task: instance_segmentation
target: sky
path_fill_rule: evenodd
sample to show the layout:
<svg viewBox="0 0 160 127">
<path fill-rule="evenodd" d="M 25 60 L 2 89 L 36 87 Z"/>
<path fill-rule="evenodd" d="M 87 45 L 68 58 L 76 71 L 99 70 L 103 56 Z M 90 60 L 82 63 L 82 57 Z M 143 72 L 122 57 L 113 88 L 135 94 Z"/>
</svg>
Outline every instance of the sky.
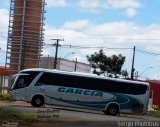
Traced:
<svg viewBox="0 0 160 127">
<path fill-rule="evenodd" d="M 130 74 L 132 61 L 133 51 L 133 47 L 136 46 L 135 59 L 135 71 L 138 71 L 141 79 L 160 79 L 160 19 L 159 15 L 160 9 L 160 0 L 46 0 L 46 4 L 45 9 L 46 10 L 44 24 L 45 22 L 45 32 L 44 30 L 45 38 L 45 44 L 51 44 L 56 43 L 52 39 L 64 39 L 64 41 L 60 41 L 61 46 L 58 52 L 58 57 L 64 58 L 67 55 L 66 59 L 72 60 L 78 57 L 78 61 L 81 62 L 87 63 L 86 55 L 89 55 L 99 51 L 102 47 L 107 56 L 109 56 L 114 54 L 118 55 L 119 54 L 126 56 L 126 60 L 124 64 L 123 69 L 127 69 Z M 0 0 L 0 61 L 0 65 L 5 65 L 5 54 L 7 41 L 8 23 L 9 10 L 10 0 Z M 43 46 L 43 56 L 55 56 L 55 48 L 50 45 Z M 71 45 L 71 47 L 64 45 Z M 74 51 L 74 54 L 70 53 Z M 72 46 L 77 46 L 76 48 Z M 80 46 L 82 48 L 78 48 Z M 95 47 L 97 48 L 90 48 Z"/>
</svg>

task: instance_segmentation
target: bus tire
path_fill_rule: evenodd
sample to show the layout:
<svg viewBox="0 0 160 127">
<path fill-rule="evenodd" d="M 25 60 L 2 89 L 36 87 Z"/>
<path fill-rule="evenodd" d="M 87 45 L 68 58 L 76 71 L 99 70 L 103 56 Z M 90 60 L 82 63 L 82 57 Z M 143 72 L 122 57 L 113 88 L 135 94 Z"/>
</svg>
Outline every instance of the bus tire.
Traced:
<svg viewBox="0 0 160 127">
<path fill-rule="evenodd" d="M 110 104 L 107 108 L 107 110 L 103 112 L 105 113 L 105 114 L 114 116 L 118 114 L 119 114 L 119 106 L 116 104 Z"/>
<path fill-rule="evenodd" d="M 33 97 L 31 103 L 33 107 L 41 107 L 44 103 L 44 97 L 40 95 L 37 95 Z"/>
</svg>

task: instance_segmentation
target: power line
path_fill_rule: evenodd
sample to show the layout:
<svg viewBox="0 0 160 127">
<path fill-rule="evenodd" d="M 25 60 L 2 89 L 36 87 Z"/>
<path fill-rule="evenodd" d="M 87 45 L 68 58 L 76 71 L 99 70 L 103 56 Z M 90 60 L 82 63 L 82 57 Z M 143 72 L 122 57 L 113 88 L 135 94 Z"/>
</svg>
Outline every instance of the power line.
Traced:
<svg viewBox="0 0 160 127">
<path fill-rule="evenodd" d="M 99 48 L 98 49 L 100 48 L 107 49 L 113 49 L 122 50 L 120 49 L 129 50 L 134 48 L 112 48 L 101 46 L 94 46 L 80 45 L 61 45 L 61 47 L 66 48 L 80 48 L 85 49 L 85 48 L 89 49 L 87 48 L 93 49 L 91 48 L 95 49 Z M 44 43 L 44 46 L 53 46 L 53 44 L 48 44 Z"/>
<path fill-rule="evenodd" d="M 122 50 L 120 51 L 125 50 L 131 50 L 134 48 L 112 48 L 101 46 L 87 46 L 83 45 L 85 46 L 81 45 L 61 45 L 62 48 L 68 48 L 83 49 L 98 49 L 103 48 L 101 49 L 115 50 Z M 144 54 L 156 56 L 160 56 L 160 53 L 151 52 L 139 49 L 136 48 L 136 51 Z M 53 44 L 50 44 L 44 43 L 43 47 L 44 45 L 46 49 L 48 47 L 50 46 L 53 46 Z M 7 37 L 3 36 L 0 36 L 0 37 L 4 38 L 8 38 Z M 160 39 L 153 39 L 156 40 L 160 40 Z M 154 40 L 152 39 L 147 39 L 150 40 Z M 141 40 L 143 40 L 142 38 Z"/>
<path fill-rule="evenodd" d="M 156 56 L 160 56 L 160 53 L 156 53 L 143 50 L 137 49 L 135 50 L 137 51 L 144 54 Z"/>
<path fill-rule="evenodd" d="M 95 46 L 82 46 L 68 45 L 61 45 L 61 47 L 69 48 L 73 48 L 86 49 L 99 49 L 99 48 L 111 50 L 133 50 L 133 48 L 113 48 L 105 47 L 101 46 L 103 47 Z M 159 56 L 160 54 L 160 53 L 151 52 L 143 50 L 138 49 L 136 48 L 135 50 L 142 53 L 150 55 Z"/>
<path fill-rule="evenodd" d="M 148 40 L 153 40 L 151 41 L 156 40 L 160 40 L 160 38 L 125 38 L 122 36 L 123 37 L 117 36 L 110 36 L 96 35 L 98 36 L 94 35 L 92 36 L 90 35 L 86 36 L 61 36 L 59 37 L 73 38 L 85 38 L 98 39 L 103 39 L 116 40 L 143 40 L 141 41 Z M 55 36 L 58 37 L 60 36 Z"/>
<path fill-rule="evenodd" d="M 62 48 L 69 48 L 82 49 L 98 49 L 103 48 L 101 49 L 115 50 L 122 50 L 120 51 L 127 50 L 133 50 L 133 48 L 122 48 L 124 47 L 120 48 L 112 48 L 106 47 L 100 46 L 102 47 L 98 46 L 84 46 L 80 45 L 82 46 L 78 45 L 80 46 L 76 45 L 61 45 Z M 134 49 L 138 52 L 146 54 L 155 56 L 159 56 L 160 54 L 160 53 L 151 52 L 143 50 L 137 49 L 138 48 Z"/>
<path fill-rule="evenodd" d="M 109 49 L 113 50 L 111 49 L 118 50 L 123 50 L 121 49 L 126 50 L 130 50 L 134 48 L 112 48 L 101 46 L 84 46 L 80 45 L 82 46 L 74 45 L 61 45 L 61 47 L 66 48 L 73 48 L 86 49 L 99 49 L 100 48 L 105 49 Z"/>
</svg>

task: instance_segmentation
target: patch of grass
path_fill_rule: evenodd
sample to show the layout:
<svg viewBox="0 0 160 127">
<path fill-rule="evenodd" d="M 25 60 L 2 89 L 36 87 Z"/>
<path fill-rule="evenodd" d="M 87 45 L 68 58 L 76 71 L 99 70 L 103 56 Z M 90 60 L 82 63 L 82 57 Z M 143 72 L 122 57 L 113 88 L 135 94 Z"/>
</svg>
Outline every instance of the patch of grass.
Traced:
<svg viewBox="0 0 160 127">
<path fill-rule="evenodd" d="M 1 92 L 0 96 L 0 100 L 7 101 L 11 101 L 12 99 L 13 98 L 9 95 L 11 94 L 2 94 Z"/>
<path fill-rule="evenodd" d="M 26 112 L 19 111 L 14 109 L 6 108 L 0 108 L 0 121 L 9 121 L 24 122 L 35 122 L 40 120 L 33 114 Z"/>
<path fill-rule="evenodd" d="M 149 112 L 147 114 L 151 116 L 159 117 L 160 119 L 160 110 L 155 110 L 151 111 L 147 111 Z"/>
</svg>

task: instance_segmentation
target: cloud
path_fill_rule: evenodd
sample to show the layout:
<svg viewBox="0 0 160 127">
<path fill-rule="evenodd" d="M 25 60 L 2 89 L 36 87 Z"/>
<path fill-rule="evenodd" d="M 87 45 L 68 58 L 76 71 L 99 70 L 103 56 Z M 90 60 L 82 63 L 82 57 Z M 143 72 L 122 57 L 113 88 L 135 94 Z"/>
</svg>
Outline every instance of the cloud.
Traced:
<svg viewBox="0 0 160 127">
<path fill-rule="evenodd" d="M 5 65 L 5 56 L 6 50 L 7 40 L 6 36 L 7 37 L 8 28 L 9 16 L 9 12 L 5 9 L 0 9 L 0 14 L 1 18 L 0 23 L 0 41 L 1 39 L 0 44 L 0 49 L 1 47 L 0 54 L 1 57 L 0 58 L 0 65 Z"/>
<path fill-rule="evenodd" d="M 97 40 L 101 39 L 106 40 L 116 40 L 114 41 L 113 41 L 109 44 L 113 44 L 113 42 L 121 41 L 128 43 L 128 41 L 138 40 L 137 41 L 138 43 L 136 44 L 144 44 L 144 42 L 147 43 L 147 41 L 151 41 L 148 39 L 153 39 L 153 40 L 152 44 L 148 42 L 148 45 L 156 44 L 160 43 L 156 39 L 160 37 L 160 24 L 152 24 L 144 26 L 141 26 L 132 22 L 121 21 L 109 22 L 105 22 L 101 24 L 98 24 L 93 22 L 89 20 L 79 20 L 75 21 L 69 22 L 64 23 L 61 27 L 57 28 L 53 27 L 55 28 L 48 27 L 46 30 L 46 31 L 50 30 L 54 30 L 51 32 L 47 32 L 48 34 L 54 32 L 54 35 L 59 36 L 59 35 L 70 38 L 75 37 L 83 37 L 80 39 L 87 38 L 86 40 L 92 39 Z M 91 44 L 93 42 L 91 41 L 87 43 Z"/>
<path fill-rule="evenodd" d="M 66 7 L 70 4 L 65 0 L 46 0 L 47 6 L 48 7 Z"/>
<path fill-rule="evenodd" d="M 137 0 L 104 0 L 106 1 L 102 0 L 80 0 L 78 3 L 78 7 L 83 11 L 87 11 L 97 13 L 103 12 L 101 11 L 106 10 L 112 10 L 110 9 L 115 10 L 126 10 L 126 16 L 132 17 L 130 16 L 135 16 L 137 13 L 136 9 L 142 7 L 142 3 Z"/>
<path fill-rule="evenodd" d="M 7 36 L 8 28 L 9 18 L 9 14 L 8 10 L 4 9 L 0 9 L 0 14 L 1 18 L 0 23 L 0 39 L 1 39 L 0 43 L 0 47 L 2 50 L 6 50 L 6 48 L 7 42 L 6 44 L 7 40 Z"/>
<path fill-rule="evenodd" d="M 96 13 L 102 12 L 101 11 L 101 10 L 109 8 L 108 7 L 108 5 L 106 3 L 99 0 L 93 0 L 95 1 L 91 0 L 80 0 L 77 5 L 78 5 L 79 8 L 84 11 L 90 11 Z"/>
<path fill-rule="evenodd" d="M 140 8 L 142 5 L 142 3 L 137 0 L 108 0 L 108 3 L 111 8 L 115 9 L 119 9 L 132 8 Z"/>
<path fill-rule="evenodd" d="M 63 26 L 62 27 L 62 28 L 67 29 L 80 30 L 84 29 L 88 27 L 92 24 L 89 20 L 79 20 L 75 21 L 65 22 Z"/>
<path fill-rule="evenodd" d="M 140 8 L 141 6 L 142 8 L 142 3 L 140 1 L 136 0 L 76 0 L 73 2 L 74 1 L 60 0 L 46 0 L 47 6 L 48 7 L 66 7 L 70 6 L 70 7 L 78 9 L 83 12 L 89 12 L 93 13 L 98 14 L 106 10 L 117 10 L 124 11 L 125 9 L 125 15 L 131 17 L 131 16 L 135 16 L 137 13 L 136 9 Z"/>
<path fill-rule="evenodd" d="M 126 16 L 131 17 L 135 16 L 137 13 L 136 9 L 132 8 L 128 8 L 125 13 Z"/>
<path fill-rule="evenodd" d="M 9 15 L 9 14 L 8 10 L 4 9 L 0 9 L 0 14 L 1 18 L 0 23 L 0 32 L 4 32 L 3 33 L 8 31 L 7 27 L 8 29 Z"/>
<path fill-rule="evenodd" d="M 159 51 L 160 44 L 158 39 L 160 36 L 160 24 L 152 24 L 144 26 L 139 25 L 132 22 L 121 21 L 119 22 L 105 22 L 101 24 L 98 24 L 94 22 L 87 20 L 81 20 L 83 21 L 78 20 L 78 21 L 67 22 L 62 25 L 62 26 L 58 28 L 49 26 L 48 25 L 45 32 L 45 36 L 47 37 L 45 42 L 51 42 L 52 37 L 53 38 L 64 38 L 65 41 L 60 43 L 63 45 L 87 46 L 92 47 L 100 47 L 98 48 L 77 48 L 79 49 L 73 48 L 69 48 L 68 46 L 67 50 L 69 53 L 69 50 L 74 51 L 79 53 L 79 56 L 81 56 L 81 60 L 83 60 L 83 62 L 87 62 L 85 56 L 91 54 L 96 51 L 103 47 L 116 48 L 125 48 L 123 47 L 129 48 L 133 48 L 133 46 L 140 47 L 148 51 L 157 52 Z M 132 49 L 128 50 L 115 50 L 105 49 L 105 52 L 109 55 L 122 53 L 121 54 L 127 57 L 127 62 L 131 61 L 132 55 Z M 80 27 L 77 25 L 81 23 L 81 22 L 85 24 Z M 67 49 L 63 49 L 64 52 Z M 52 50 L 50 53 L 53 54 Z M 73 28 L 72 24 L 74 24 Z M 49 50 L 47 53 L 49 54 Z"/>
</svg>

